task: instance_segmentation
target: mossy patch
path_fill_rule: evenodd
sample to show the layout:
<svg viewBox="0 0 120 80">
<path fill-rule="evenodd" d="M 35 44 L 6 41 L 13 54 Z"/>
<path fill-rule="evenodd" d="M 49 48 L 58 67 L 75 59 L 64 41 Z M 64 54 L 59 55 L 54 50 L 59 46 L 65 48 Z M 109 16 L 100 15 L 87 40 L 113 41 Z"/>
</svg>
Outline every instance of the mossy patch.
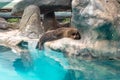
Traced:
<svg viewBox="0 0 120 80">
<path fill-rule="evenodd" d="M 19 22 L 19 18 L 11 18 L 7 19 L 7 22 L 11 22 L 9 23 L 15 22 Z"/>
<path fill-rule="evenodd" d="M 62 22 L 66 23 L 64 22 L 70 22 L 71 19 L 69 18 L 65 18 Z"/>
</svg>

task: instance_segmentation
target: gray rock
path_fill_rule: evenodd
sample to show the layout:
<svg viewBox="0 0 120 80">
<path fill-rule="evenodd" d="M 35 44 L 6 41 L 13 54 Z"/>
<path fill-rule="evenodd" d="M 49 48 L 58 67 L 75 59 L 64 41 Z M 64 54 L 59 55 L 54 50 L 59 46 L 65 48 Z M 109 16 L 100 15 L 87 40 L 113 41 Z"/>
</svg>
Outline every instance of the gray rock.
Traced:
<svg viewBox="0 0 120 80">
<path fill-rule="evenodd" d="M 93 43 L 88 40 L 89 41 L 85 40 L 73 40 L 68 38 L 64 38 L 62 39 L 61 39 L 53 41 L 46 42 L 44 45 L 46 51 L 49 51 L 49 49 L 60 52 L 63 52 L 66 57 L 74 57 L 76 59 L 89 59 L 87 60 L 96 59 L 120 59 L 120 48 L 118 48 L 118 44 L 115 42 L 101 41 L 97 41 Z"/>
<path fill-rule="evenodd" d="M 119 27 L 116 27 L 116 22 L 118 21 L 119 17 L 119 11 L 120 11 L 118 7 L 119 7 L 119 5 L 116 0 L 96 0 L 98 1 L 94 0 L 73 0 L 72 3 L 72 12 L 73 10 L 72 16 L 73 14 L 72 19 L 72 25 L 73 25 L 80 29 L 82 33 L 80 33 L 84 36 L 86 36 L 92 39 L 98 39 L 102 40 L 100 39 L 109 40 L 107 39 L 112 40 L 118 40 L 119 38 L 119 33 L 118 28 L 120 31 Z"/>
<path fill-rule="evenodd" d="M 54 11 L 50 12 L 49 13 L 44 15 L 43 24 L 45 32 L 46 31 L 50 30 L 54 30 L 58 28 L 59 28 L 59 26 L 57 20 L 56 20 Z"/>
<path fill-rule="evenodd" d="M 11 49 L 7 47 L 3 46 L 0 45 L 0 51 L 1 53 L 4 52 L 10 51 Z"/>
<path fill-rule="evenodd" d="M 20 26 L 19 24 L 20 30 L 20 35 L 25 36 L 31 38 L 39 38 L 39 35 L 43 33 L 44 31 L 41 25 L 40 12 L 39 8 L 38 7 L 34 5 L 31 5 L 27 7 L 24 11 L 24 13 L 20 22 Z"/>
<path fill-rule="evenodd" d="M 15 22 L 9 23 L 8 21 L 8 27 L 11 29 L 19 29 L 19 25 L 18 27 L 19 23 L 20 22 Z"/>
<path fill-rule="evenodd" d="M 120 0 L 116 0 L 119 2 L 120 4 Z"/>
<path fill-rule="evenodd" d="M 81 40 L 80 40 L 76 42 L 75 40 L 63 39 L 51 42 L 47 42 L 45 45 L 46 47 L 56 51 L 59 51 L 67 53 L 68 56 L 74 56 L 80 58 L 86 58 L 91 59 L 95 58 L 100 59 L 120 59 L 120 52 L 119 54 L 120 48 L 120 12 L 119 3 L 115 0 L 73 0 L 72 3 L 72 20 L 72 25 L 76 27 L 80 30 L 81 34 Z"/>
<path fill-rule="evenodd" d="M 72 3 L 72 9 L 73 11 L 72 16 L 73 14 L 72 19 L 72 25 L 73 25 L 78 28 L 79 28 L 84 39 L 88 38 L 90 41 L 94 43 L 94 42 L 102 40 L 107 40 L 109 42 L 117 41 L 118 42 L 120 38 L 120 25 L 119 20 L 120 22 L 120 10 L 119 6 L 120 7 L 119 3 L 115 0 L 73 0 Z M 110 46 L 109 44 L 108 46 Z"/>
<path fill-rule="evenodd" d="M 8 29 L 8 25 L 7 21 L 3 18 L 0 18 L 0 29 L 4 29 L 4 30 Z"/>
<path fill-rule="evenodd" d="M 67 23 L 59 23 L 56 18 L 55 16 L 55 12 L 53 11 L 50 12 L 46 14 L 44 14 L 43 24 L 44 28 L 45 31 L 52 30 L 54 30 L 61 27 L 70 27 L 70 23 L 69 22 Z"/>
<path fill-rule="evenodd" d="M 39 6 L 41 10 L 41 13 L 44 13 L 56 10 L 64 10 L 72 8 L 71 7 L 71 0 L 24 0 L 15 5 L 13 9 L 12 10 L 12 14 L 17 15 L 21 15 L 24 9 L 28 6 L 32 4 Z"/>
</svg>

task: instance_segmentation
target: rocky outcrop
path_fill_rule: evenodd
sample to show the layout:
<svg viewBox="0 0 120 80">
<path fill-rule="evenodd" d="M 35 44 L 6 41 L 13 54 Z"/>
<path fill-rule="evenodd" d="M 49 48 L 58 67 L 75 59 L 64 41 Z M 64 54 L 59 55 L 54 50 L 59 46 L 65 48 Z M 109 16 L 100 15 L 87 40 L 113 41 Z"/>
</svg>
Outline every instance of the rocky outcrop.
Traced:
<svg viewBox="0 0 120 80">
<path fill-rule="evenodd" d="M 39 38 L 39 35 L 43 33 L 44 31 L 44 30 L 41 24 L 40 13 L 40 11 L 38 7 L 34 5 L 31 5 L 27 7 L 24 11 L 24 13 L 21 20 L 19 25 L 20 29 L 20 33 L 19 34 L 23 36 L 26 36 L 30 38 Z"/>
<path fill-rule="evenodd" d="M 64 39 L 55 40 L 57 41 L 46 42 L 44 46 L 46 51 L 48 50 L 49 52 L 49 49 L 60 52 L 63 52 L 65 56 L 70 57 L 72 57 L 78 59 L 87 59 L 91 60 L 92 59 L 120 59 L 120 52 L 118 47 L 115 46 L 118 46 L 117 43 L 113 42 L 112 43 L 107 41 L 96 41 L 96 42 L 92 44 L 93 43 L 89 41 L 79 40 L 75 40 L 68 38 L 62 38 Z"/>
<path fill-rule="evenodd" d="M 56 18 L 55 13 L 56 12 L 52 11 L 51 12 L 44 14 L 44 18 L 42 22 L 43 22 L 43 24 L 45 32 L 50 30 L 54 30 L 58 28 L 65 27 L 70 27 L 70 23 L 68 22 L 69 23 L 65 22 L 67 23 L 61 22 L 63 23 L 58 22 Z"/>
<path fill-rule="evenodd" d="M 19 23 L 20 22 L 15 22 L 9 23 L 8 21 L 8 28 L 13 29 L 19 29 L 19 25 L 18 27 Z"/>
<path fill-rule="evenodd" d="M 11 49 L 7 47 L 3 46 L 0 45 L 0 51 L 3 52 L 10 51 Z"/>
<path fill-rule="evenodd" d="M 0 29 L 4 30 L 13 29 L 17 29 L 18 27 L 18 22 L 12 23 L 7 22 L 4 18 L 0 18 Z"/>
<path fill-rule="evenodd" d="M 39 6 L 41 11 L 41 13 L 46 13 L 57 10 L 57 11 L 60 10 L 64 10 L 72 8 L 71 7 L 71 0 L 22 0 L 22 1 L 15 5 L 12 11 L 12 14 L 15 15 L 22 15 L 23 12 L 26 7 L 33 4 Z"/>
<path fill-rule="evenodd" d="M 23 10 L 28 6 L 33 4 L 39 7 L 40 9 L 41 14 L 44 14 L 43 23 L 44 29 L 45 31 L 57 29 L 57 28 L 65 26 L 66 27 L 67 26 L 68 28 L 68 25 L 64 24 L 62 24 L 62 25 L 58 23 L 55 17 L 55 15 L 54 11 L 69 10 L 71 9 L 71 0 L 34 0 L 36 1 L 32 0 L 24 0 L 15 5 L 13 9 L 12 10 L 12 15 L 19 16 L 21 16 L 23 14 Z"/>
<path fill-rule="evenodd" d="M 99 1 L 93 0 L 87 1 L 77 0 L 73 0 L 72 3 L 72 7 L 73 13 L 71 14 L 73 14 L 72 18 L 73 24 L 75 23 L 77 25 L 86 26 L 84 27 L 90 26 L 90 28 L 93 27 L 93 28 L 99 26 L 100 26 L 106 23 L 107 22 L 114 22 L 118 17 L 119 9 L 118 7 L 119 5 L 116 0 L 97 0 Z"/>
<path fill-rule="evenodd" d="M 4 18 L 0 18 L 0 29 L 4 29 L 4 30 L 9 28 L 7 27 L 9 27 L 7 22 Z"/>
<path fill-rule="evenodd" d="M 120 17 L 119 3 L 115 0 L 73 0 L 72 3 L 72 25 L 79 29 L 81 33 L 81 40 L 80 40 L 76 42 L 75 40 L 63 39 L 51 42 L 47 42 L 45 45 L 45 46 L 50 48 L 53 50 L 59 51 L 67 53 L 68 56 L 75 56 L 79 58 L 89 58 L 89 59 L 93 58 L 97 58 L 104 59 L 102 58 L 113 59 L 120 59 L 120 38 L 120 22 L 119 24 Z"/>
<path fill-rule="evenodd" d="M 58 24 L 59 24 L 56 19 L 55 16 L 55 14 L 53 10 L 52 12 L 50 12 L 44 15 L 43 24 L 45 32 L 49 30 L 54 30 L 60 27 L 59 26 Z"/>
<path fill-rule="evenodd" d="M 119 31 L 119 29 L 120 31 L 119 26 L 116 26 L 119 19 L 119 5 L 116 0 L 96 0 L 98 1 L 94 0 L 87 1 L 77 0 L 73 0 L 72 3 L 72 9 L 73 11 L 72 16 L 73 14 L 72 19 L 72 25 L 73 25 L 80 29 L 82 33 L 80 33 L 84 36 L 88 36 L 87 37 L 93 40 L 97 39 L 102 40 L 118 40 L 119 38 L 119 33 L 120 35 Z"/>
<path fill-rule="evenodd" d="M 119 3 L 115 0 L 96 0 L 98 1 L 94 0 L 86 1 L 77 0 L 73 0 L 72 3 L 73 16 L 72 17 L 72 24 L 78 28 L 80 29 L 82 37 L 83 37 L 83 40 L 88 42 L 88 41 L 92 42 L 88 45 L 90 45 L 94 44 L 93 45 L 97 43 L 99 45 L 96 45 L 98 50 L 99 49 L 105 48 L 103 49 L 114 48 L 112 47 L 116 48 L 116 51 L 114 52 L 115 54 L 117 50 L 118 52 L 120 47 L 118 44 L 119 44 L 120 36 L 120 24 L 119 22 L 120 18 L 119 14 L 120 16 L 120 11 L 119 7 L 120 7 Z M 111 52 L 110 50 L 109 52 Z M 109 43 L 111 44 L 108 44 Z"/>
</svg>

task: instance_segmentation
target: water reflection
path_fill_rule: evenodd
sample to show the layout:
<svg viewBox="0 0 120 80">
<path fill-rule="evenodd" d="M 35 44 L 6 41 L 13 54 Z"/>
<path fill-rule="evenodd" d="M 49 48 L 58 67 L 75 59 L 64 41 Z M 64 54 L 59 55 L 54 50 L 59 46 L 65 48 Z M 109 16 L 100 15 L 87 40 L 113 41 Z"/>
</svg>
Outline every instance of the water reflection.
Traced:
<svg viewBox="0 0 120 80">
<path fill-rule="evenodd" d="M 25 54 L 24 55 L 28 57 L 27 54 L 29 54 L 31 59 L 27 58 L 28 59 L 24 59 L 22 58 L 23 56 L 20 57 L 11 51 L 12 50 L 8 51 L 6 49 L 6 53 L 5 51 L 0 51 L 0 76 L 2 80 L 49 80 L 47 79 L 52 80 L 119 80 L 120 72 L 120 61 L 112 60 L 76 60 L 76 58 L 68 58 L 64 57 L 63 53 L 51 51 L 41 51 L 35 50 L 31 52 L 29 52 Z M 24 58 L 26 58 L 25 56 Z"/>
</svg>

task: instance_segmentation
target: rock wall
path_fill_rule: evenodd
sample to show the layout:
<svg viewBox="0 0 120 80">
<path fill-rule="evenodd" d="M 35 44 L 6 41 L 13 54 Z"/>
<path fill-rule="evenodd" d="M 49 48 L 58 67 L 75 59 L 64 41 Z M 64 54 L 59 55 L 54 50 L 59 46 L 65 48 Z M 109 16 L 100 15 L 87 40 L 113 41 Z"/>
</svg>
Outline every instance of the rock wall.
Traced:
<svg viewBox="0 0 120 80">
<path fill-rule="evenodd" d="M 79 57 L 80 58 L 85 58 L 92 59 L 90 58 L 111 59 L 120 59 L 120 38 L 120 5 L 117 0 L 72 0 L 72 17 L 71 22 L 72 20 L 72 26 L 74 26 L 79 29 L 79 30 L 81 34 L 81 40 L 77 41 L 67 39 L 59 40 L 51 42 L 47 42 L 45 45 L 50 48 L 57 51 L 61 51 L 67 53 L 68 57 L 70 55 Z"/>
<path fill-rule="evenodd" d="M 15 15 L 19 16 L 22 15 L 23 12 L 26 7 L 30 5 L 36 5 L 40 7 L 41 13 L 47 13 L 48 12 L 58 10 L 56 11 L 60 10 L 64 10 L 71 9 L 71 0 L 22 0 L 22 1 L 15 5 L 13 9 L 12 10 L 12 14 Z"/>
<path fill-rule="evenodd" d="M 87 48 L 89 48 L 93 49 L 93 51 L 97 51 L 98 55 L 100 53 L 104 55 L 108 55 L 110 56 L 112 52 L 113 54 L 112 56 L 116 54 L 119 54 L 119 50 L 120 46 L 119 42 L 120 38 L 120 27 L 119 22 L 120 16 L 120 9 L 119 11 L 120 4 L 115 0 L 73 0 L 72 3 L 72 12 L 73 10 L 72 17 L 72 24 L 80 30 L 82 36 L 82 40 L 80 41 L 83 41 L 84 45 L 87 45 Z M 95 53 L 97 52 L 93 52 Z"/>
<path fill-rule="evenodd" d="M 73 10 L 72 17 L 72 24 L 78 28 L 80 29 L 83 34 L 83 35 L 86 34 L 85 36 L 88 36 L 89 38 L 103 40 L 118 40 L 119 36 L 119 26 L 115 26 L 118 24 L 116 24 L 119 18 L 119 10 L 120 12 L 119 7 L 120 5 L 118 4 L 116 0 L 96 0 L 98 1 L 94 0 L 73 0 L 72 3 L 72 12 Z"/>
<path fill-rule="evenodd" d="M 81 58 L 89 58 L 87 59 L 95 58 L 99 58 L 116 59 L 120 59 L 120 18 L 120 5 L 118 0 L 72 0 L 72 17 L 71 22 L 72 20 L 72 26 L 73 26 L 79 29 L 81 36 L 81 40 L 63 39 L 58 40 L 45 43 L 45 49 L 49 48 L 56 51 L 60 51 L 65 53 L 65 55 L 70 56 Z M 40 12 L 38 7 L 34 7 L 30 9 L 29 8 L 26 8 L 21 21 L 20 24 L 20 31 L 23 36 L 26 36 L 31 37 L 31 34 L 31 33 L 35 33 L 32 37 L 33 37 L 37 38 L 39 33 L 40 34 L 43 33 L 42 27 L 40 23 L 40 19 L 39 12 Z"/>
</svg>

